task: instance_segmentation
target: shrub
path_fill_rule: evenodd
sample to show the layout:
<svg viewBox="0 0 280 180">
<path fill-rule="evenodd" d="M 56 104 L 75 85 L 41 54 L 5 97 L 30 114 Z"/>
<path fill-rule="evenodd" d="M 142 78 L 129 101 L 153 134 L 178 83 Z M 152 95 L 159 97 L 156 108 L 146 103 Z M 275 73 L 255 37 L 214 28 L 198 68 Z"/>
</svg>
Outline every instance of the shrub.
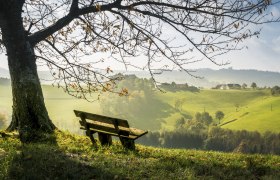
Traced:
<svg viewBox="0 0 280 180">
<path fill-rule="evenodd" d="M 274 86 L 271 90 L 271 94 L 274 95 L 280 95 L 280 87 L 278 86 Z"/>
</svg>

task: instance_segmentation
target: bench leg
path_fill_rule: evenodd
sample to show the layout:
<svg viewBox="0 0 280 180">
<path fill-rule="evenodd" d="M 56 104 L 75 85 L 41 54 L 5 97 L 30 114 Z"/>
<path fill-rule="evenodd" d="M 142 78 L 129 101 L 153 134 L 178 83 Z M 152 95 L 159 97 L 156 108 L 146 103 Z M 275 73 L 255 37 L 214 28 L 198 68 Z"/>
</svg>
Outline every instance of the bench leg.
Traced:
<svg viewBox="0 0 280 180">
<path fill-rule="evenodd" d="M 135 144 L 134 140 L 122 137 L 120 137 L 120 140 L 124 148 L 131 150 L 135 150 Z"/>
<path fill-rule="evenodd" d="M 108 146 L 112 145 L 112 139 L 111 135 L 106 134 L 104 133 L 100 133 L 99 131 L 98 136 L 99 140 L 102 146 L 103 145 L 108 145 Z"/>
<path fill-rule="evenodd" d="M 93 145 L 96 146 L 97 146 L 97 145 L 96 141 L 93 136 L 94 132 L 88 131 L 87 130 L 86 134 L 90 139 Z"/>
</svg>

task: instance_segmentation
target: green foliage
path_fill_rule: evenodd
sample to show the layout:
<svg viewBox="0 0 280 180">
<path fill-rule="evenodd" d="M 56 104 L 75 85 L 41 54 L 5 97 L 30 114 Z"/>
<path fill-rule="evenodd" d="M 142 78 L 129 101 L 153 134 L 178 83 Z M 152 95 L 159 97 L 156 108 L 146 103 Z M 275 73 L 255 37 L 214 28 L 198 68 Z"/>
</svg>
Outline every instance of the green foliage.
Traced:
<svg viewBox="0 0 280 180">
<path fill-rule="evenodd" d="M 251 132 L 243 130 L 241 131 L 234 131 L 213 126 L 209 128 L 208 132 L 203 131 L 202 129 L 198 130 L 189 129 L 183 128 L 177 129 L 174 131 L 165 131 L 161 133 L 157 132 L 149 132 L 149 136 L 145 136 L 141 138 L 138 142 L 145 145 L 160 147 L 171 148 L 179 148 L 196 149 L 211 150 L 229 152 L 249 153 L 270 154 L 275 154 L 280 155 L 280 133 L 276 133 L 268 132 L 262 135 L 258 132 Z"/>
<path fill-rule="evenodd" d="M 198 92 L 200 91 L 200 89 L 194 86 L 189 86 L 187 83 L 183 84 L 177 84 L 174 82 L 170 83 L 172 84 L 166 83 L 162 83 L 159 87 L 165 90 L 166 91 L 174 92 L 179 91 L 183 91 Z"/>
<path fill-rule="evenodd" d="M 201 112 L 203 113 L 197 112 L 195 115 L 195 120 L 201 123 L 207 125 L 205 126 L 209 126 L 213 121 L 213 119 L 208 112 Z"/>
<path fill-rule="evenodd" d="M 280 95 L 280 87 L 278 86 L 274 86 L 271 90 L 271 94 L 274 95 Z"/>
<path fill-rule="evenodd" d="M 51 141 L 41 142 L 33 144 L 26 144 L 22 145 L 17 138 L 13 136 L 4 138 L 0 138 L 0 179 L 47 179 L 82 179 L 277 179 L 280 175 L 280 157 L 271 155 L 247 155 L 236 153 L 226 153 L 191 150 L 186 150 L 155 148 L 136 145 L 136 151 L 126 151 L 118 142 L 114 142 L 113 146 L 109 147 L 102 147 L 94 148 L 88 138 L 84 136 L 78 136 L 63 132 L 56 132 L 55 138 Z"/>
<path fill-rule="evenodd" d="M 245 89 L 249 86 L 245 83 L 243 83 L 241 87 L 243 88 L 241 89 Z"/>
<path fill-rule="evenodd" d="M 251 85 L 251 88 L 256 89 L 257 87 L 257 85 L 254 81 Z"/>
<path fill-rule="evenodd" d="M 216 119 L 218 119 L 219 120 L 219 124 L 220 124 L 220 120 L 223 119 L 224 117 L 224 113 L 221 111 L 217 111 L 215 114 Z"/>
<path fill-rule="evenodd" d="M 171 132 L 163 132 L 161 135 L 161 146 L 167 148 L 178 148 L 197 149 L 202 149 L 204 141 L 205 135 L 200 133 L 201 134 L 190 132 L 186 130 L 180 129 L 182 130 L 178 130 Z"/>
<path fill-rule="evenodd" d="M 182 117 L 176 120 L 176 125 L 175 123 L 176 128 L 182 128 L 183 126 L 186 122 L 184 118 Z"/>
<path fill-rule="evenodd" d="M 118 88 L 128 88 L 129 95 L 125 97 L 120 97 L 114 94 L 108 94 L 102 97 L 100 103 L 100 107 L 103 114 L 110 116 L 117 117 L 129 120 L 129 123 L 133 126 L 143 128 L 143 127 L 149 130 L 157 130 L 161 127 L 162 119 L 169 117 L 167 116 L 175 110 L 168 104 L 161 101 L 161 99 L 157 98 L 153 83 L 151 80 L 138 78 L 134 75 L 128 75 L 118 84 Z"/>
</svg>

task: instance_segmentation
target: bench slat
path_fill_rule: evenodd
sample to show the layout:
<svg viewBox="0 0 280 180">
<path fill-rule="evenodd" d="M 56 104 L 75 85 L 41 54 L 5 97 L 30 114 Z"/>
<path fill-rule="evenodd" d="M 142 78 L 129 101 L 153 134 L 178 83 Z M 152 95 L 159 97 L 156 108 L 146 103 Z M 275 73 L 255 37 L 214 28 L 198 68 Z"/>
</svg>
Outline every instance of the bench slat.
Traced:
<svg viewBox="0 0 280 180">
<path fill-rule="evenodd" d="M 86 122 L 86 123 L 90 129 L 98 129 L 104 132 L 108 132 L 116 134 L 119 134 L 125 136 L 129 136 L 130 132 L 129 128 L 123 128 L 123 127 L 118 130 L 120 131 L 117 131 L 113 125 L 111 125 L 104 123 L 97 123 L 99 122 L 92 123 Z M 79 121 L 81 125 L 85 127 L 85 123 L 83 121 Z"/>
<path fill-rule="evenodd" d="M 148 133 L 148 131 L 146 131 L 134 128 L 129 128 L 130 130 L 130 134 L 132 134 L 138 137 L 138 138 Z"/>
<path fill-rule="evenodd" d="M 140 137 L 133 135 L 126 136 L 122 135 L 121 135 L 114 133 L 109 132 L 107 131 L 103 131 L 99 129 L 91 128 L 90 129 L 93 133 L 97 132 L 98 133 L 99 132 L 108 134 L 114 136 L 118 137 L 122 137 L 134 140 Z M 80 127 L 80 129 L 85 130 L 85 128 L 84 127 Z"/>
<path fill-rule="evenodd" d="M 127 120 L 126 120 L 115 118 L 99 115 L 85 112 L 74 110 L 75 115 L 78 117 L 84 116 L 87 119 L 91 120 L 105 123 L 112 124 L 114 125 L 117 120 L 118 127 L 119 126 L 121 126 L 129 128 L 129 125 Z"/>
<path fill-rule="evenodd" d="M 146 134 L 147 134 L 148 131 L 140 130 L 141 129 L 131 128 L 119 127 L 119 128 L 117 131 L 114 126 L 109 124 L 97 122 L 86 122 L 89 128 L 93 128 L 102 130 L 103 131 L 107 131 L 113 133 L 118 134 L 118 133 L 125 136 L 133 135 L 134 136 L 140 137 Z M 81 125 L 85 127 L 85 123 L 84 125 L 83 121 L 79 121 Z"/>
</svg>

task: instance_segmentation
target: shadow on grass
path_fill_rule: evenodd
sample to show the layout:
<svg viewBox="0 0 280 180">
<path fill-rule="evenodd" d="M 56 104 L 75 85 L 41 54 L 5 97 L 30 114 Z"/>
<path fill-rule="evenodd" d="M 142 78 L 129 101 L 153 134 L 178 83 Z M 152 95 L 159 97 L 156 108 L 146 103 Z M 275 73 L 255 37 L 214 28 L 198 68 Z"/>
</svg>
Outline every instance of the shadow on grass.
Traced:
<svg viewBox="0 0 280 180">
<path fill-rule="evenodd" d="M 52 139 L 51 142 L 46 143 L 46 142 L 31 144 L 25 144 L 21 146 L 19 150 L 15 153 L 9 166 L 6 179 L 38 179 L 42 180 L 47 179 L 113 179 L 114 175 L 110 173 L 110 171 L 103 168 L 103 169 L 95 166 L 91 166 L 91 161 L 84 157 L 79 156 L 78 154 L 66 153 L 61 150 L 54 139 Z"/>
<path fill-rule="evenodd" d="M 217 155 L 213 156 L 208 156 L 200 153 L 196 154 L 172 155 L 171 157 L 166 151 L 166 155 L 162 155 L 163 151 L 142 151 L 141 153 L 137 152 L 135 153 L 135 157 L 146 159 L 155 159 L 145 167 L 155 173 L 154 169 L 165 173 L 166 177 L 174 175 L 175 179 L 279 179 L 280 175 L 280 170 L 275 164 L 275 166 L 268 163 L 268 159 L 262 161 L 261 157 L 249 155 L 248 156 L 244 154 L 236 160 L 230 157 L 234 155 L 229 154 L 229 158 L 225 157 L 222 158 Z M 177 177 L 179 174 L 186 178 Z M 148 175 L 152 177 L 152 174 Z"/>
</svg>

